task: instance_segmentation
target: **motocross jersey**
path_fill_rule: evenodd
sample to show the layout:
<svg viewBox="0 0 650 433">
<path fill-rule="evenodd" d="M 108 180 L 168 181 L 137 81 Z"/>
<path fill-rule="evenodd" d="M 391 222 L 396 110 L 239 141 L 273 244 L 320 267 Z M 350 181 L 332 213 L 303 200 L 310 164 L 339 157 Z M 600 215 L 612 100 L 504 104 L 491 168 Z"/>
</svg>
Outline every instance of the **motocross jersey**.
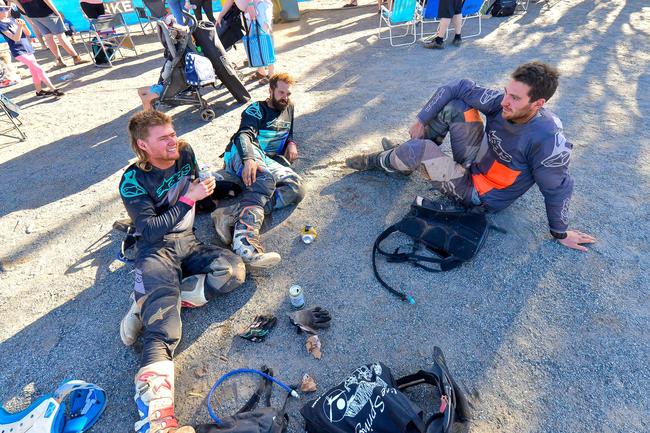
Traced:
<svg viewBox="0 0 650 433">
<path fill-rule="evenodd" d="M 136 228 L 136 235 L 148 243 L 154 243 L 162 240 L 166 234 L 191 231 L 194 223 L 195 208 L 179 200 L 187 191 L 191 182 L 198 176 L 197 163 L 192 148 L 188 144 L 180 150 L 180 157 L 172 167 L 163 170 L 153 167 L 148 171 L 140 169 L 135 163 L 126 169 L 121 179 L 119 189 L 120 195 L 128 213 Z"/>
<path fill-rule="evenodd" d="M 472 80 L 461 80 L 438 88 L 425 106 L 417 116 L 422 123 L 429 123 L 450 100 L 459 99 L 483 113 L 486 118 L 485 132 L 488 144 L 488 151 L 482 158 L 471 165 L 470 170 L 472 181 L 482 203 L 491 211 L 498 211 L 504 209 L 527 191 L 533 184 L 537 184 L 540 191 L 544 197 L 548 221 L 551 231 L 561 233 L 567 230 L 569 222 L 569 204 L 573 189 L 574 182 L 568 170 L 572 145 L 564 136 L 562 123 L 558 117 L 549 110 L 542 108 L 535 117 L 523 124 L 515 124 L 503 118 L 501 105 L 504 95 L 503 91 L 477 86 Z"/>
</svg>

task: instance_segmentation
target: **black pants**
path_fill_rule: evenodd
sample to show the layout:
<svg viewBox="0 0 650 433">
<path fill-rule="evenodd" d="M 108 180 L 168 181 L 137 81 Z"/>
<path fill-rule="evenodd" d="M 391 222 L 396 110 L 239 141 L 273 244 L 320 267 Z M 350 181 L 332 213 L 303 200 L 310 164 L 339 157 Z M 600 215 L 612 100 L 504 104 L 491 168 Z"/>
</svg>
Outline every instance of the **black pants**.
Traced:
<svg viewBox="0 0 650 433">
<path fill-rule="evenodd" d="M 101 15 L 105 14 L 105 9 L 103 4 L 96 4 L 90 3 L 80 2 L 80 6 L 86 16 L 91 19 L 96 19 Z"/>
<path fill-rule="evenodd" d="M 209 300 L 218 294 L 230 292 L 243 283 L 245 276 L 245 268 L 240 258 L 230 251 L 211 245 L 205 245 L 199 242 L 191 231 L 179 234 L 167 235 L 162 241 L 154 244 L 145 244 L 141 240 L 138 246 L 139 252 L 136 262 L 134 291 L 137 299 L 145 297 L 141 310 L 141 314 L 144 326 L 143 337 L 142 367 L 158 361 L 171 360 L 181 337 L 180 300 L 180 283 L 183 278 L 199 274 L 206 274 L 204 297 Z"/>
<path fill-rule="evenodd" d="M 198 21 L 200 21 L 203 19 L 201 9 L 205 12 L 207 19 L 211 22 L 215 23 L 215 18 L 213 14 L 212 5 L 212 0 L 190 0 L 191 4 L 196 6 L 195 15 Z"/>
</svg>

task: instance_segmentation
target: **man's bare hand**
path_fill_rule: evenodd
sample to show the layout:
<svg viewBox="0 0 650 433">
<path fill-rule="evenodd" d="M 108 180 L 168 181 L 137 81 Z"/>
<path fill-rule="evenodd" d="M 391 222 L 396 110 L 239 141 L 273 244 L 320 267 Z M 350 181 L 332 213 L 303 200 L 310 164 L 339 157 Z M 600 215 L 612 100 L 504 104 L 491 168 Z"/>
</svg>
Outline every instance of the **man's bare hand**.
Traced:
<svg viewBox="0 0 650 433">
<path fill-rule="evenodd" d="M 298 154 L 297 145 L 293 142 L 289 142 L 285 151 L 285 157 L 288 159 L 290 163 L 292 163 L 298 158 Z"/>
<path fill-rule="evenodd" d="M 185 196 L 194 201 L 199 201 L 211 195 L 214 190 L 216 185 L 215 177 L 211 176 L 206 179 L 202 181 L 197 180 L 191 183 Z"/>
<path fill-rule="evenodd" d="M 581 244 L 588 244 L 596 242 L 595 238 L 587 234 L 577 231 L 573 230 L 569 230 L 567 233 L 567 237 L 563 239 L 558 239 L 559 243 L 569 248 L 570 248 L 586 252 L 588 249 Z"/>
<path fill-rule="evenodd" d="M 423 122 L 422 124 L 419 120 L 415 120 L 417 121 L 413 123 L 409 129 L 409 133 L 411 138 L 413 139 L 422 138 L 424 137 L 425 128 Z"/>
<path fill-rule="evenodd" d="M 256 173 L 264 171 L 264 166 L 260 164 L 254 159 L 249 159 L 245 161 L 244 166 L 242 172 L 242 180 L 246 186 L 251 186 L 256 180 Z"/>
</svg>

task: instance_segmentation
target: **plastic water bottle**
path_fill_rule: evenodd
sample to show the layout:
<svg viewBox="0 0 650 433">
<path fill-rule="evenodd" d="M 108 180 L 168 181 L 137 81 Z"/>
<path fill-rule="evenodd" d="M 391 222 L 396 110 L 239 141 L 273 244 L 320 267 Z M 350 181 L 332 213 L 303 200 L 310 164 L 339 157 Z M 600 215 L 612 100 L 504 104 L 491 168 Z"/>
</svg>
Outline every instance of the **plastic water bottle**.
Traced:
<svg viewBox="0 0 650 433">
<path fill-rule="evenodd" d="M 70 80 L 76 76 L 75 73 L 71 73 L 73 72 L 66 74 L 60 77 L 61 82 L 62 81 L 66 81 Z"/>
<path fill-rule="evenodd" d="M 210 164 L 201 164 L 199 170 L 199 179 L 201 182 L 207 179 L 212 176 Z"/>
</svg>

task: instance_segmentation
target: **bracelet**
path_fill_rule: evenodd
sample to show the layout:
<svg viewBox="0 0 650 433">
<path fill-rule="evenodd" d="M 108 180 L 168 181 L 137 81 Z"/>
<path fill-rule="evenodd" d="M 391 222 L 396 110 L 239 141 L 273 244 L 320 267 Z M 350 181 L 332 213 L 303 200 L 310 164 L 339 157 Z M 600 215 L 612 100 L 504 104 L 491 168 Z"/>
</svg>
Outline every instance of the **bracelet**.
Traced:
<svg viewBox="0 0 650 433">
<path fill-rule="evenodd" d="M 556 232 L 552 230 L 550 230 L 551 235 L 556 239 L 559 240 L 564 239 L 568 236 L 567 232 Z"/>
<path fill-rule="evenodd" d="M 195 201 L 194 201 L 189 198 L 185 196 L 181 196 L 178 201 L 188 205 L 188 206 L 193 207 L 194 207 L 195 203 Z"/>
<path fill-rule="evenodd" d="M 253 6 L 256 4 L 254 2 L 250 2 L 249 1 L 248 6 Z"/>
</svg>

